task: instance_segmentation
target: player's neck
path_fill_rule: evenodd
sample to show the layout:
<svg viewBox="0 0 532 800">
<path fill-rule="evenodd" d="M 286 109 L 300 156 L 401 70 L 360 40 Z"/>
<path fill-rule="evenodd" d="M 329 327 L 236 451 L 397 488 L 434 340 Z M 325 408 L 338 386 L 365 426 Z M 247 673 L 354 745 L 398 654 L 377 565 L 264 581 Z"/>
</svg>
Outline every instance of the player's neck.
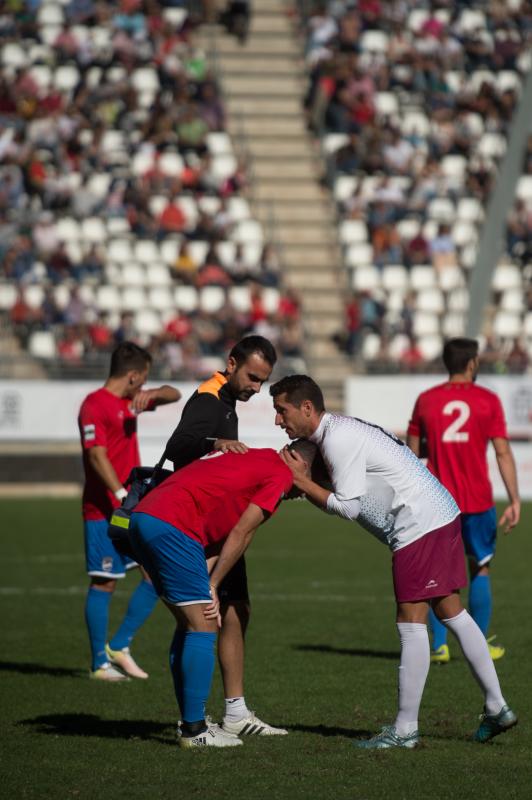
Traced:
<svg viewBox="0 0 532 800">
<path fill-rule="evenodd" d="M 448 383 L 473 383 L 473 378 L 469 375 L 465 373 L 459 373 L 449 376 Z"/>
<path fill-rule="evenodd" d="M 128 384 L 124 382 L 123 378 L 114 378 L 110 377 L 106 382 L 103 388 L 116 397 L 123 398 L 127 396 Z"/>
</svg>

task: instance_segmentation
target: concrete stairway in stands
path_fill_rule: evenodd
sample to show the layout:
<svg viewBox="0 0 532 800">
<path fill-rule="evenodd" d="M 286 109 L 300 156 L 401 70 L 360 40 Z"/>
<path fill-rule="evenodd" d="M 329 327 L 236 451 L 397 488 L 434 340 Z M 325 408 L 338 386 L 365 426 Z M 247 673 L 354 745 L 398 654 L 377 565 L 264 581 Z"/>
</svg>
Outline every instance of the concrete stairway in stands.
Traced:
<svg viewBox="0 0 532 800">
<path fill-rule="evenodd" d="M 330 338 L 344 326 L 343 306 L 348 289 L 337 239 L 334 209 L 328 191 L 319 183 L 325 169 L 319 150 L 307 130 L 303 106 L 305 83 L 301 45 L 295 33 L 289 4 L 279 0 L 254 0 L 250 34 L 244 46 L 218 26 L 205 26 L 201 34 L 201 45 L 210 53 L 224 96 L 228 117 L 228 128 L 236 150 L 249 159 L 252 184 L 250 196 L 253 215 L 262 223 L 268 238 L 279 245 L 286 284 L 297 290 L 303 305 L 305 332 L 305 356 L 310 372 L 324 390 L 327 406 L 332 410 L 343 409 L 343 380 L 352 367 Z"/>
</svg>

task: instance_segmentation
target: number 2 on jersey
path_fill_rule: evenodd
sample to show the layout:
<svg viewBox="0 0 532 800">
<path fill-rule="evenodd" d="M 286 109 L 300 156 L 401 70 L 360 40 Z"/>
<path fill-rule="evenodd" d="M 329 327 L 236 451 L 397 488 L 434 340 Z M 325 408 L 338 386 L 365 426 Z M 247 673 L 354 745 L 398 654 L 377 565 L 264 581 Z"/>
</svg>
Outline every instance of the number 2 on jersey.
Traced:
<svg viewBox="0 0 532 800">
<path fill-rule="evenodd" d="M 442 437 L 442 442 L 465 442 L 469 441 L 469 432 L 460 430 L 470 417 L 470 407 L 466 402 L 459 400 L 454 400 L 447 403 L 443 409 L 443 414 L 449 416 L 458 410 L 458 414 L 444 431 Z"/>
</svg>

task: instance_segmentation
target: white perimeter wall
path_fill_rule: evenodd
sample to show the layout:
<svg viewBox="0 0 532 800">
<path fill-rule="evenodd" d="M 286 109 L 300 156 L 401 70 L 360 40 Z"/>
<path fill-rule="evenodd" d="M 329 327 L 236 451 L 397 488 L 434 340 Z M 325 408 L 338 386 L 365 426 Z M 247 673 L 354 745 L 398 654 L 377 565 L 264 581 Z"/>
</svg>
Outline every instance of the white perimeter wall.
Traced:
<svg viewBox="0 0 532 800">
<path fill-rule="evenodd" d="M 78 443 L 77 416 L 80 404 L 87 394 L 102 385 L 98 382 L 0 381 L 0 442 L 53 442 Z M 352 377 L 346 380 L 346 413 L 366 419 L 404 436 L 415 399 L 420 392 L 444 380 L 444 376 L 404 376 Z M 498 393 L 503 403 L 511 436 L 529 437 L 530 441 L 513 443 L 523 497 L 532 499 L 532 376 L 517 377 L 483 376 L 479 383 Z M 179 420 L 184 403 L 196 387 L 196 383 L 173 383 L 182 392 L 183 400 L 139 416 L 139 434 L 142 462 L 151 465 L 158 459 L 167 440 Z M 260 394 L 247 403 L 239 403 L 240 438 L 251 446 L 279 448 L 287 442 L 285 435 L 275 425 L 271 398 L 265 385 Z M 490 467 L 497 496 L 504 497 L 504 489 L 491 456 Z"/>
</svg>

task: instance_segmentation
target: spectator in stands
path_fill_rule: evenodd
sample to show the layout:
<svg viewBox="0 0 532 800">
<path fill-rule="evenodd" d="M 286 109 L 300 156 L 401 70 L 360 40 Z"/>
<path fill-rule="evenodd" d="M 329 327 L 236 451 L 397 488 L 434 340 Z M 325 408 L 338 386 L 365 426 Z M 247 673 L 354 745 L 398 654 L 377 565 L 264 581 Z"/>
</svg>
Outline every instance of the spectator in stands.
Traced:
<svg viewBox="0 0 532 800">
<path fill-rule="evenodd" d="M 189 284 L 195 283 L 198 269 L 198 264 L 191 254 L 189 246 L 186 240 L 184 240 L 181 245 L 179 253 L 175 261 L 172 266 L 172 272 L 174 277 L 178 278 L 183 282 Z"/>
<path fill-rule="evenodd" d="M 456 266 L 457 262 L 456 250 L 453 239 L 451 235 L 451 230 L 449 224 L 440 224 L 438 230 L 436 237 L 431 241 L 429 246 L 433 267 L 439 272 L 448 267 L 452 267 Z"/>
<path fill-rule="evenodd" d="M 345 312 L 347 337 L 345 344 L 345 350 L 349 356 L 354 356 L 358 355 L 361 343 L 362 323 L 362 314 L 360 298 L 358 293 L 354 292 L 346 305 Z"/>
<path fill-rule="evenodd" d="M 109 314 L 105 311 L 99 311 L 96 320 L 88 325 L 88 337 L 91 350 L 98 352 L 110 352 L 114 346 L 114 340 L 113 335 L 109 321 Z"/>
<path fill-rule="evenodd" d="M 179 200 L 178 196 L 174 194 L 168 201 L 167 205 L 163 209 L 159 217 L 159 236 L 163 237 L 169 234 L 182 232 L 187 224 L 187 219 L 182 209 L 179 204 Z"/>
</svg>

